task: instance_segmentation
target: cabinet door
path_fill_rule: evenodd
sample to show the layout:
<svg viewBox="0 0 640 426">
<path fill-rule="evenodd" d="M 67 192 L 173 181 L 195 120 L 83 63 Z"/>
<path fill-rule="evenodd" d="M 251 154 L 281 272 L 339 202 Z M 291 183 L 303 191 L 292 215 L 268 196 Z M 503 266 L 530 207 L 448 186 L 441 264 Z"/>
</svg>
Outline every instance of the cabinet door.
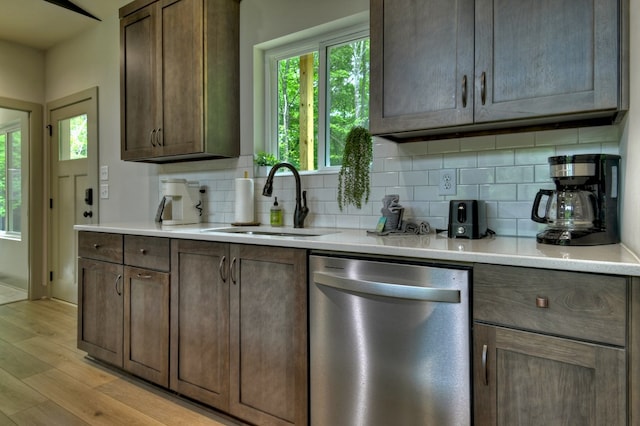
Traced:
<svg viewBox="0 0 640 426">
<path fill-rule="evenodd" d="M 626 371 L 625 350 L 492 326 L 476 324 L 474 326 L 474 425 L 547 425 L 556 424 L 581 426 L 592 425 L 626 425 Z"/>
<path fill-rule="evenodd" d="M 172 240 L 171 252 L 172 260 L 171 271 L 171 353 L 170 386 L 172 390 L 223 410 L 228 410 L 229 390 L 229 317 L 228 244 L 182 240 Z"/>
<path fill-rule="evenodd" d="M 163 90 L 161 103 L 162 121 L 159 138 L 163 156 L 186 154 L 203 151 L 203 91 L 204 85 L 203 62 L 204 58 L 203 25 L 203 0 L 163 0 L 159 9 L 161 28 L 161 41 L 162 51 L 159 56 L 161 86 Z"/>
<path fill-rule="evenodd" d="M 619 78 L 618 43 L 618 12 L 616 0 L 568 0 L 564 1 L 496 0 L 476 0 L 476 19 L 475 122 L 518 119 L 578 112 L 616 109 L 618 105 Z"/>
<path fill-rule="evenodd" d="M 152 157 L 158 149 L 158 140 L 157 133 L 160 121 L 157 103 L 161 96 L 157 76 L 158 53 L 161 52 L 156 47 L 157 33 L 159 29 L 157 20 L 154 13 L 156 6 L 153 4 L 123 18 L 120 23 L 121 81 L 121 156 L 123 160 Z"/>
<path fill-rule="evenodd" d="M 472 0 L 371 0 L 371 109 L 370 126 L 373 134 L 381 134 L 450 126 L 473 122 L 474 24 L 474 4 Z"/>
<path fill-rule="evenodd" d="M 96 358 L 119 367 L 123 366 L 123 299 L 122 295 L 123 277 L 123 266 L 116 264 L 79 258 L 78 263 L 78 348 L 84 350 L 90 355 Z"/>
<path fill-rule="evenodd" d="M 124 311 L 124 368 L 134 374 L 160 385 L 167 387 L 169 382 L 168 378 L 169 360 L 169 274 L 137 268 L 125 266 Z"/>
<path fill-rule="evenodd" d="M 308 411 L 307 310 L 307 269 L 306 250 L 245 245 L 231 245 L 232 264 L 231 269 L 231 389 L 230 413 L 251 423 L 263 425 L 302 425 L 308 423 Z"/>
</svg>

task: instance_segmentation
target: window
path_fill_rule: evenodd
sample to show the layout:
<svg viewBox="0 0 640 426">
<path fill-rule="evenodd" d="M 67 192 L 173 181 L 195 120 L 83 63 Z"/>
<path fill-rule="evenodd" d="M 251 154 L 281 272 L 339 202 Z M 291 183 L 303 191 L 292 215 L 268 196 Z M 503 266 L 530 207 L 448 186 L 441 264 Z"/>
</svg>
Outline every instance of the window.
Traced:
<svg viewBox="0 0 640 426">
<path fill-rule="evenodd" d="M 301 170 L 320 170 L 340 166 L 346 135 L 354 125 L 368 127 L 369 119 L 369 37 L 367 24 L 268 50 L 265 56 L 267 67 L 266 78 L 267 122 L 266 149 L 281 161 L 288 161 Z"/>
<path fill-rule="evenodd" d="M 20 123 L 17 123 L 0 128 L 0 232 L 7 235 L 12 234 L 19 236 L 21 231 L 21 207 L 22 203 L 21 170 L 21 152 L 22 148 Z"/>
<path fill-rule="evenodd" d="M 87 133 L 88 129 L 87 114 L 82 114 L 73 117 L 58 121 L 59 135 L 59 160 L 73 160 L 87 158 L 87 148 L 88 144 Z"/>
</svg>

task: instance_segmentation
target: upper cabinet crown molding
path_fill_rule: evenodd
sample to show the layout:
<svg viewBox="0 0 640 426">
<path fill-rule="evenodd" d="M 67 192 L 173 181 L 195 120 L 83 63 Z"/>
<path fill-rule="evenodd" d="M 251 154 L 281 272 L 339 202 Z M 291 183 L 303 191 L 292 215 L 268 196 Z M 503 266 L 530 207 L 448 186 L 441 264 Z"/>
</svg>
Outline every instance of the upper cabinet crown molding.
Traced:
<svg viewBox="0 0 640 426">
<path fill-rule="evenodd" d="M 628 0 L 570 0 L 559 2 L 534 2 L 527 0 L 427 0 L 418 2 L 407 0 L 371 0 L 371 133 L 394 140 L 420 140 L 465 134 L 501 132 L 524 129 L 611 123 L 619 121 L 629 107 L 629 57 Z"/>
<path fill-rule="evenodd" d="M 125 160 L 155 162 L 168 162 L 199 159 L 233 157 L 239 156 L 239 0 L 138 0 L 120 9 L 121 91 L 121 158 Z"/>
</svg>

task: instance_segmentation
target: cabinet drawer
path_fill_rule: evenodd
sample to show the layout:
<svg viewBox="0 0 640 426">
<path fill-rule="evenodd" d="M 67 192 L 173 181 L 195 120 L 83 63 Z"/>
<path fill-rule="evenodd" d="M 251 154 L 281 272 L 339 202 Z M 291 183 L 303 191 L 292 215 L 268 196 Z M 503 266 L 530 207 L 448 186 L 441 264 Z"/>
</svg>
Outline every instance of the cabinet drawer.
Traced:
<svg viewBox="0 0 640 426">
<path fill-rule="evenodd" d="M 125 235 L 124 240 L 124 264 L 133 266 L 161 271 L 170 271 L 170 240 L 167 238 Z"/>
<path fill-rule="evenodd" d="M 585 340 L 625 346 L 626 333 L 627 278 L 572 272 L 544 270 L 530 268 L 510 267 L 480 264 L 474 266 L 473 295 L 473 312 L 474 320 Z"/>
<path fill-rule="evenodd" d="M 96 232 L 81 231 L 78 235 L 78 256 L 85 258 L 100 260 L 121 264 L 123 261 L 123 238 L 121 234 L 102 233 Z"/>
</svg>

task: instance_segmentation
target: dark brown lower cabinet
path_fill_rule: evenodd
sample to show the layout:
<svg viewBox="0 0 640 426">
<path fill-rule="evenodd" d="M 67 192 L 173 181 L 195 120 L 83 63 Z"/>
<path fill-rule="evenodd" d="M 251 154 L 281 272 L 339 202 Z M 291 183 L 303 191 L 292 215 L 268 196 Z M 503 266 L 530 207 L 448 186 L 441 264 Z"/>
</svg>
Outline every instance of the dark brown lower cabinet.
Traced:
<svg viewBox="0 0 640 426">
<path fill-rule="evenodd" d="M 122 294 L 123 278 L 123 266 L 119 264 L 82 258 L 78 258 L 78 348 L 85 351 L 91 356 L 121 368 L 123 364 L 123 298 Z"/>
<path fill-rule="evenodd" d="M 626 355 L 624 349 L 610 347 L 493 326 L 474 324 L 474 339 L 475 425 L 574 425 L 578 426 L 599 425 L 626 425 Z"/>
<path fill-rule="evenodd" d="M 231 245 L 230 336 L 231 347 L 230 368 L 230 413 L 252 423 L 260 425 L 305 425 L 308 421 L 308 409 L 307 316 L 307 250 L 247 245 Z"/>
<path fill-rule="evenodd" d="M 628 425 L 629 389 L 627 358 L 632 354 L 628 345 L 628 313 L 634 311 L 629 302 L 629 282 L 626 277 L 481 264 L 474 266 L 473 311 L 474 320 L 473 329 L 474 426 L 502 425 L 527 426 L 532 425 L 619 426 Z"/>
<path fill-rule="evenodd" d="M 125 266 L 124 278 L 124 369 L 138 376 L 167 388 L 169 384 L 169 306 L 170 286 L 169 273 Z"/>
<path fill-rule="evenodd" d="M 171 307 L 171 354 L 170 387 L 175 391 L 210 405 L 253 424 L 266 425 L 304 425 L 308 423 L 307 382 L 307 259 L 306 250 L 285 248 L 182 240 L 173 240 L 171 251 L 172 260 Z"/>
<path fill-rule="evenodd" d="M 182 240 L 173 240 L 171 249 L 172 267 L 171 300 L 171 351 L 170 388 L 179 393 L 190 397 L 224 411 L 228 411 L 229 391 L 229 325 L 228 244 L 211 242 Z"/>
</svg>

